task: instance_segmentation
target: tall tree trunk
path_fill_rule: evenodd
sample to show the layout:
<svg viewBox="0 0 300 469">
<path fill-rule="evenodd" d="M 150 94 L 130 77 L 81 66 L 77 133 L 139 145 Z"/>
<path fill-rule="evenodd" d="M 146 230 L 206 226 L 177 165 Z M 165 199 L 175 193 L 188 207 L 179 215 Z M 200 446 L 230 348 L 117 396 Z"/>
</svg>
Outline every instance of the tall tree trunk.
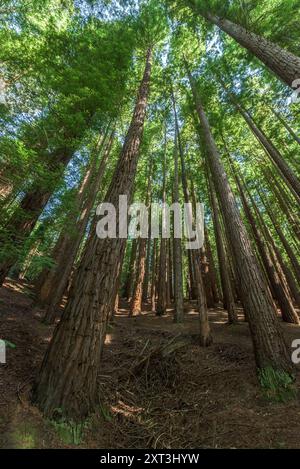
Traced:
<svg viewBox="0 0 300 469">
<path fill-rule="evenodd" d="M 207 255 L 205 242 L 204 244 L 200 250 L 200 263 L 204 289 L 206 298 L 207 306 L 209 308 L 214 308 L 215 304 L 212 286 L 210 272 L 210 266 L 209 261 Z"/>
<path fill-rule="evenodd" d="M 64 228 L 61 233 L 53 250 L 52 257 L 56 265 L 50 269 L 46 269 L 41 275 L 41 282 L 36 283 L 36 302 L 41 306 L 47 303 L 47 301 L 51 295 L 55 281 L 59 283 L 62 269 L 65 267 L 64 260 L 61 265 L 61 261 L 64 256 L 64 254 L 74 242 L 73 236 L 70 236 L 68 232 L 70 230 Z M 82 209 L 84 198 L 87 194 L 95 168 L 96 160 L 95 155 L 93 150 L 90 161 L 80 185 L 74 201 L 74 206 L 70 211 L 67 218 L 68 227 L 73 230 L 73 226 L 76 225 L 78 214 Z M 54 289 L 56 291 L 56 285 Z"/>
<path fill-rule="evenodd" d="M 117 218 L 116 222 L 119 236 L 112 238 L 99 239 L 93 231 L 87 242 L 83 256 L 74 278 L 69 299 L 60 322 L 55 329 L 53 337 L 46 354 L 38 377 L 35 383 L 33 393 L 33 399 L 46 416 L 53 417 L 57 411 L 56 409 L 61 409 L 61 417 L 75 421 L 82 421 L 98 405 L 97 376 L 101 367 L 101 356 L 106 330 L 107 320 L 115 298 L 115 284 L 118 278 L 126 244 L 126 238 L 120 236 L 119 209 L 119 198 L 121 194 L 127 196 L 129 205 L 132 199 L 133 188 L 144 124 L 150 81 L 152 51 L 150 47 L 147 52 L 146 63 L 143 78 L 140 85 L 133 115 L 111 183 L 105 198 L 105 202 L 113 204 L 116 209 Z"/>
<path fill-rule="evenodd" d="M 149 299 L 149 283 L 150 271 L 151 251 L 151 239 L 149 235 L 148 238 L 146 242 L 147 244 L 146 262 L 145 267 L 145 272 L 143 286 L 142 297 L 142 301 L 146 303 Z"/>
<path fill-rule="evenodd" d="M 203 274 L 208 307 L 213 307 L 220 301 L 219 295 L 216 270 L 210 244 L 208 232 L 205 223 L 204 226 L 204 245 L 200 251 L 201 262 L 204 266 L 207 272 Z M 191 179 L 191 195 L 193 203 L 194 209 L 196 206 L 196 195 L 194 185 Z"/>
<path fill-rule="evenodd" d="M 207 150 L 206 154 L 214 185 L 219 197 L 220 205 L 224 215 L 225 226 L 230 244 L 236 260 L 235 264 L 240 278 L 241 297 L 249 325 L 254 348 L 256 363 L 259 370 L 263 370 L 270 367 L 277 371 L 291 373 L 293 369 L 281 327 L 278 321 L 270 293 L 256 260 L 248 235 L 242 220 L 216 145 L 211 132 L 210 127 L 192 77 L 187 67 L 188 74 L 200 123 L 202 127 L 203 135 Z"/>
<path fill-rule="evenodd" d="M 167 239 L 166 242 L 166 302 L 167 308 L 171 303 L 170 282 L 170 251 L 169 249 L 170 239 Z"/>
<path fill-rule="evenodd" d="M 199 252 L 194 249 L 190 250 L 192 264 L 194 269 L 197 288 L 197 300 L 199 315 L 199 324 L 200 328 L 199 341 L 201 346 L 208 346 L 212 344 L 212 337 L 209 323 L 207 301 L 201 269 L 200 267 L 201 263 Z M 177 115 L 175 99 L 172 91 L 172 93 L 175 123 L 175 130 L 177 138 L 179 152 L 181 164 L 181 174 L 183 191 L 185 203 L 187 204 L 191 203 L 191 199 L 189 191 L 186 173 L 183 149 Z M 191 212 L 189 222 L 192 223 L 192 210 Z"/>
<path fill-rule="evenodd" d="M 290 211 L 294 213 L 297 212 L 300 216 L 300 206 L 299 208 L 295 206 L 295 202 L 289 189 L 289 188 L 286 183 L 281 177 L 277 168 L 276 167 L 277 171 L 272 171 L 270 167 L 267 166 L 261 169 L 266 179 L 266 181 L 270 181 L 271 184 L 272 182 L 272 187 L 276 186 L 281 193 Z"/>
<path fill-rule="evenodd" d="M 293 81 L 300 77 L 300 59 L 292 53 L 269 40 L 246 29 L 242 26 L 231 21 L 223 17 L 220 17 L 206 10 L 199 9 L 195 0 L 188 0 L 187 2 L 194 11 L 202 16 L 225 32 L 237 41 L 240 45 L 248 50 L 264 63 L 273 73 L 289 86 L 292 87 Z"/>
<path fill-rule="evenodd" d="M 139 253 L 137 263 L 137 274 L 135 280 L 131 302 L 130 307 L 130 316 L 136 316 L 141 314 L 142 302 L 142 297 L 143 285 L 145 273 L 146 254 L 147 246 L 147 238 L 140 238 L 139 245 Z M 149 209 L 151 188 L 152 180 L 152 158 L 150 161 L 148 175 L 148 183 L 146 197 L 146 205 L 148 211 Z M 148 234 L 149 236 L 149 229 Z"/>
<path fill-rule="evenodd" d="M 156 310 L 156 315 L 161 316 L 166 313 L 166 299 L 167 277 L 167 263 L 166 265 L 167 255 L 166 251 L 167 247 L 167 240 L 164 235 L 164 229 L 166 222 L 166 213 L 163 207 L 162 214 L 162 235 L 160 245 L 160 258 L 159 263 L 158 286 L 158 294 Z M 166 164 L 167 150 L 166 129 L 165 132 L 164 154 L 163 167 L 163 172 L 162 195 L 162 204 L 164 208 L 166 201 Z"/>
<path fill-rule="evenodd" d="M 238 318 L 234 299 L 234 295 L 231 281 L 230 277 L 230 273 L 228 263 L 227 255 L 223 244 L 221 227 L 220 218 L 217 200 L 215 193 L 212 187 L 212 185 L 209 180 L 210 197 L 212 205 L 213 220 L 215 233 L 217 250 L 219 262 L 220 274 L 222 286 L 223 294 L 223 299 L 224 307 L 228 313 L 228 320 L 229 324 L 234 324 L 238 323 Z"/>
<path fill-rule="evenodd" d="M 182 246 L 180 238 L 175 237 L 174 226 L 173 227 L 173 258 L 174 280 L 174 322 L 179 323 L 183 322 L 184 318 L 183 293 L 183 280 L 182 257 Z M 173 198 L 173 203 L 179 203 L 179 185 L 178 162 L 178 158 L 177 137 L 175 132 L 174 153 L 174 175 Z"/>
<path fill-rule="evenodd" d="M 151 308 L 152 312 L 156 312 L 156 296 L 157 276 L 157 262 L 159 257 L 157 253 L 158 251 L 158 240 L 154 238 L 153 245 L 151 263 Z"/>
<path fill-rule="evenodd" d="M 129 302 L 131 301 L 133 284 L 136 272 L 137 255 L 138 251 L 138 244 L 137 239 L 133 239 L 131 247 L 130 260 L 129 262 L 127 276 L 124 287 L 124 298 L 126 298 Z"/>
<path fill-rule="evenodd" d="M 172 246 L 172 238 L 169 239 L 168 248 L 169 250 L 168 255 L 169 259 L 169 263 L 168 267 L 169 267 L 168 277 L 169 281 L 170 299 L 172 301 L 174 300 L 174 296 L 173 277 L 173 260 L 172 251 L 173 253 Z"/>
<path fill-rule="evenodd" d="M 211 286 L 213 295 L 214 303 L 218 304 L 220 300 L 220 296 L 219 291 L 217 279 L 216 269 L 213 256 L 209 238 L 208 230 L 207 229 L 205 225 L 204 229 L 205 233 L 205 243 L 207 255 L 209 266 L 209 273 Z"/>
</svg>

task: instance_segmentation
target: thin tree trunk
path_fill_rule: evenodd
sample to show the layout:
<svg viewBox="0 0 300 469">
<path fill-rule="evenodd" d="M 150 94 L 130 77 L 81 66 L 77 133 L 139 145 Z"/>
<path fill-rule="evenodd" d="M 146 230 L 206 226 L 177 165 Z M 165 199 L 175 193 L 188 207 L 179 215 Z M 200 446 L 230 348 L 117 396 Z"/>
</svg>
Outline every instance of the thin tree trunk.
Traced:
<svg viewBox="0 0 300 469">
<path fill-rule="evenodd" d="M 126 280 L 124 288 L 124 298 L 126 298 L 129 302 L 131 301 L 133 284 L 136 272 L 136 264 L 137 260 L 138 244 L 137 239 L 133 239 L 131 248 L 130 259 L 128 267 L 128 271 Z"/>
<path fill-rule="evenodd" d="M 92 410 L 93 412 L 98 404 L 97 376 L 101 368 L 101 356 L 106 330 L 107 320 L 114 301 L 115 285 L 117 281 L 126 245 L 126 238 L 119 236 L 112 238 L 99 239 L 93 231 L 87 242 L 81 262 L 74 277 L 70 295 L 61 320 L 55 330 L 33 390 L 33 399 L 46 416 L 53 419 L 58 409 L 62 410 L 60 417 L 76 421 L 83 421 Z M 133 115 L 111 183 L 104 201 L 113 204 L 117 213 L 117 230 L 120 230 L 119 215 L 119 198 L 120 194 L 127 196 L 129 205 L 132 199 L 133 188 L 144 124 L 150 81 L 152 51 L 149 47 L 147 54 L 144 74 L 140 85 Z"/>
<path fill-rule="evenodd" d="M 200 250 L 200 263 L 204 289 L 206 298 L 207 306 L 209 308 L 214 308 L 215 304 L 212 286 L 210 272 L 210 266 L 209 261 L 207 255 L 205 243 L 204 244 Z"/>
<path fill-rule="evenodd" d="M 211 286 L 213 295 L 214 303 L 218 304 L 220 300 L 220 296 L 219 291 L 217 279 L 216 269 L 213 256 L 209 238 L 208 230 L 207 229 L 205 225 L 204 229 L 205 233 L 205 243 L 207 255 L 209 266 L 209 273 Z"/>
<path fill-rule="evenodd" d="M 233 290 L 231 282 L 227 256 L 223 244 L 221 227 L 220 218 L 216 196 L 211 184 L 209 180 L 210 193 L 212 206 L 213 219 L 216 241 L 217 250 L 219 262 L 220 274 L 223 292 L 223 297 L 224 309 L 226 309 L 228 313 L 228 320 L 229 324 L 234 324 L 238 323 L 238 318 L 234 298 Z"/>
<path fill-rule="evenodd" d="M 143 285 L 145 274 L 146 253 L 147 247 L 147 238 L 140 238 L 139 245 L 139 253 L 137 263 L 137 274 L 135 280 L 131 302 L 130 307 L 130 316 L 136 316 L 141 314 L 142 302 L 142 297 Z M 150 162 L 148 174 L 148 184 L 146 198 L 146 206 L 149 211 L 150 197 L 152 178 L 152 159 Z M 148 232 L 149 235 L 149 229 Z"/>
<path fill-rule="evenodd" d="M 174 322 L 179 323 L 183 322 L 184 318 L 183 295 L 183 282 L 182 259 L 182 247 L 180 238 L 175 237 L 174 226 L 173 227 L 173 258 L 174 280 Z M 179 203 L 179 185 L 178 162 L 178 158 L 177 137 L 175 132 L 174 153 L 174 175 L 173 198 L 173 203 Z"/>
<path fill-rule="evenodd" d="M 285 128 L 290 135 L 291 135 L 295 142 L 297 142 L 300 146 L 300 138 L 294 131 L 288 123 L 282 116 L 281 114 L 274 110 L 272 106 L 269 106 L 269 107 L 271 111 L 277 118 L 280 122 Z"/>
<path fill-rule="evenodd" d="M 158 294 L 156 310 L 156 315 L 161 316 L 166 313 L 166 298 L 167 276 L 167 263 L 166 265 L 167 255 L 166 251 L 167 249 L 167 240 L 164 236 L 164 228 L 166 221 L 166 213 L 163 207 L 162 216 L 162 231 L 163 231 L 160 244 L 160 257 L 159 264 L 158 287 Z M 163 173 L 162 196 L 162 204 L 164 208 L 166 201 L 166 162 L 167 152 L 166 129 L 165 132 L 165 136 L 163 168 Z"/>
<path fill-rule="evenodd" d="M 169 241 L 168 245 L 169 251 L 168 255 L 169 257 L 169 272 L 168 276 L 169 280 L 170 300 L 172 301 L 174 300 L 174 296 L 173 277 L 173 260 L 172 251 L 173 253 L 172 246 L 172 238 L 170 238 Z"/>
<path fill-rule="evenodd" d="M 201 262 L 199 254 L 195 249 L 191 249 L 190 253 L 194 270 L 197 289 L 197 300 L 199 315 L 199 322 L 200 330 L 199 339 L 200 345 L 205 347 L 212 344 L 212 337 L 209 323 L 207 301 L 202 274 L 200 266 Z M 186 173 L 184 157 L 177 115 L 175 100 L 173 92 L 172 93 L 173 104 L 175 121 L 176 133 L 181 164 L 181 174 L 183 191 L 185 203 L 187 204 L 191 203 L 191 199 L 189 191 Z M 190 218 L 190 224 L 192 221 L 192 212 Z"/>
<path fill-rule="evenodd" d="M 166 242 L 167 246 L 166 244 L 166 304 L 167 308 L 171 303 L 170 288 L 170 254 L 169 245 L 170 239 L 167 239 Z"/>
<path fill-rule="evenodd" d="M 157 264 L 158 254 L 157 256 L 158 246 L 157 248 L 158 240 L 154 238 L 153 245 L 152 255 L 151 262 L 151 266 L 152 270 L 151 275 L 151 308 L 152 312 L 156 312 L 156 294 L 157 274 Z"/>
<path fill-rule="evenodd" d="M 150 270 L 151 250 L 151 239 L 149 235 L 148 238 L 146 242 L 147 244 L 147 250 L 146 259 L 145 272 L 143 286 L 142 296 L 142 300 L 145 304 L 149 299 L 149 284 Z"/>
</svg>

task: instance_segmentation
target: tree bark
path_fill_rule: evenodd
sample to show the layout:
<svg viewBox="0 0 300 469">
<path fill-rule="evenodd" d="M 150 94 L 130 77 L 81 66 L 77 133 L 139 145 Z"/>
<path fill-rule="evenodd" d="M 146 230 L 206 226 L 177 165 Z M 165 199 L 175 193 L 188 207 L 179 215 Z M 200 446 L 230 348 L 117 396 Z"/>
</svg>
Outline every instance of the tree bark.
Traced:
<svg viewBox="0 0 300 469">
<path fill-rule="evenodd" d="M 189 0 L 188 3 L 192 9 L 210 22 L 216 25 L 239 43 L 243 47 L 249 51 L 259 59 L 279 78 L 290 87 L 292 87 L 293 82 L 300 77 L 300 59 L 292 53 L 269 40 L 246 29 L 240 25 L 233 22 L 225 18 L 215 15 L 207 10 L 203 11 L 199 11 L 194 0 Z"/>
<path fill-rule="evenodd" d="M 120 237 L 99 239 L 93 231 L 87 242 L 83 256 L 74 278 L 69 299 L 60 322 L 56 328 L 51 342 L 47 351 L 38 377 L 35 383 L 33 393 L 33 400 L 48 418 L 54 418 L 60 408 L 60 417 L 77 421 L 83 421 L 91 411 L 94 411 L 98 403 L 97 376 L 101 368 L 101 354 L 103 347 L 106 330 L 107 320 L 114 301 L 115 285 L 117 281 L 126 245 L 126 238 Z M 143 78 L 140 85 L 133 115 L 113 177 L 104 201 L 113 204 L 117 213 L 117 230 L 120 230 L 119 217 L 119 194 L 127 196 L 129 205 L 132 199 L 133 188 L 145 118 L 150 81 L 152 48 L 148 48 Z"/>
<path fill-rule="evenodd" d="M 225 226 L 232 251 L 236 259 L 235 263 L 240 280 L 241 296 L 247 317 L 253 343 L 256 363 L 259 371 L 270 367 L 277 371 L 282 371 L 291 374 L 293 369 L 287 346 L 285 342 L 282 330 L 279 324 L 269 290 L 255 258 L 247 232 L 241 218 L 225 171 L 215 142 L 212 135 L 211 130 L 192 77 L 187 67 L 188 74 L 199 119 L 202 127 L 203 135 L 207 150 L 206 154 L 214 185 L 219 197 L 220 206 L 224 215 Z"/>
</svg>

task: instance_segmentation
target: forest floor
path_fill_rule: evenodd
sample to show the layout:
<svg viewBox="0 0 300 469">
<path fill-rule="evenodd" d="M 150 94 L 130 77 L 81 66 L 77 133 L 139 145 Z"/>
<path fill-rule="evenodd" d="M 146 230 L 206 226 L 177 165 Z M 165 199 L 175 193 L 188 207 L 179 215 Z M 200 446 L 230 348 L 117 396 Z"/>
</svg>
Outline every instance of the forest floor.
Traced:
<svg viewBox="0 0 300 469">
<path fill-rule="evenodd" d="M 102 373 L 99 377 L 99 393 L 101 400 L 98 413 L 92 416 L 84 427 L 81 437 L 77 437 L 69 426 L 54 424 L 43 419 L 39 411 L 30 404 L 30 389 L 52 334 L 53 327 L 44 325 L 41 321 L 41 311 L 32 308 L 32 290 L 29 284 L 9 280 L 0 291 L 0 305 L 1 337 L 13 343 L 16 347 L 7 351 L 7 365 L 0 364 L 0 448 L 292 448 L 300 448 L 300 398 L 284 403 L 269 400 L 258 385 L 248 327 L 241 317 L 239 325 L 232 326 L 226 325 L 226 314 L 221 309 L 210 310 L 210 319 L 215 343 L 207 349 L 197 346 L 197 314 L 192 304 L 186 305 L 186 322 L 182 325 L 173 324 L 171 309 L 165 317 L 157 317 L 147 310 L 138 318 L 128 318 L 128 312 L 124 303 L 108 333 L 102 361 L 103 365 Z M 299 327 L 283 323 L 284 330 L 288 344 L 300 336 Z M 297 383 L 298 390 L 300 381 L 298 372 Z"/>
</svg>

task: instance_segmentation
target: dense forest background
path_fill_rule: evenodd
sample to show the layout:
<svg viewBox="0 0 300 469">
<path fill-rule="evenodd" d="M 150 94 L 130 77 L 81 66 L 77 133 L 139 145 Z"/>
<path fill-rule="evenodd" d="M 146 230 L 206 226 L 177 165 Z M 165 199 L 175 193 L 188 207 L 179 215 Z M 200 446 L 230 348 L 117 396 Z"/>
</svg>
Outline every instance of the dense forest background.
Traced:
<svg viewBox="0 0 300 469">
<path fill-rule="evenodd" d="M 0 279 L 1 283 L 0 336 L 6 343 L 7 364 L 0 364 L 0 383 L 6 390 L 0 423 L 5 424 L 0 442 L 3 447 L 62 447 L 76 444 L 85 447 L 181 447 L 300 446 L 299 438 L 278 436 L 282 419 L 293 421 L 299 415 L 297 362 L 293 358 L 293 340 L 299 338 L 300 280 L 300 187 L 299 130 L 300 72 L 299 43 L 300 0 L 148 0 L 0 0 L 0 208 Z M 100 239 L 96 236 L 97 206 L 104 201 L 118 206 L 119 195 L 125 194 L 130 202 L 143 202 L 146 206 L 178 203 L 204 203 L 204 246 L 190 251 L 171 229 L 171 238 Z M 233 412 L 242 421 L 250 419 L 244 439 L 223 428 Z M 169 407 L 168 419 L 157 411 Z M 232 365 L 227 374 L 226 361 Z"/>
</svg>

